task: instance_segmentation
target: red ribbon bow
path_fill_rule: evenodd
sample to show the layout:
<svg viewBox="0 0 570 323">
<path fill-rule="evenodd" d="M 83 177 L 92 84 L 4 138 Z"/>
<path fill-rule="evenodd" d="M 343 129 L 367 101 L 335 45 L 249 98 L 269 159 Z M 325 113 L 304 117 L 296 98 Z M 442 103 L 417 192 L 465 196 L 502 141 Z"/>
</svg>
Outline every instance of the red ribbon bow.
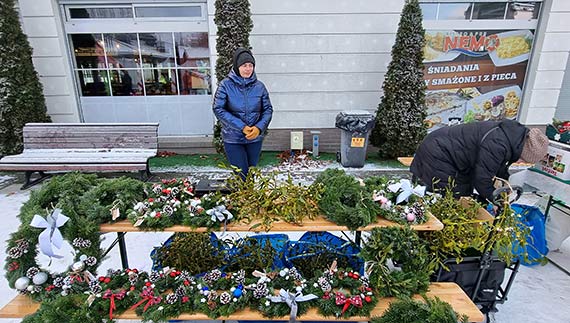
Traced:
<svg viewBox="0 0 570 323">
<path fill-rule="evenodd" d="M 343 310 L 342 308 L 341 315 L 343 315 L 348 309 L 350 305 L 352 305 L 360 309 L 363 305 L 362 298 L 359 296 L 353 296 L 347 299 L 345 295 L 344 294 L 340 292 L 336 292 L 335 301 L 336 305 L 343 305 Z"/>
<path fill-rule="evenodd" d="M 115 299 L 120 300 L 122 300 L 126 295 L 126 291 L 122 290 L 118 293 L 114 293 L 109 289 L 107 290 L 106 290 L 103 296 L 103 299 L 110 299 L 110 309 L 109 316 L 112 321 L 113 317 L 113 312 L 116 308 L 115 301 Z"/>
<path fill-rule="evenodd" d="M 154 296 L 154 290 L 151 288 L 145 288 L 141 293 L 142 300 L 141 300 L 132 306 L 131 309 L 135 309 L 139 306 L 145 302 L 147 302 L 143 309 L 143 312 L 147 312 L 146 311 L 150 306 L 158 304 L 162 301 L 160 296 Z"/>
</svg>

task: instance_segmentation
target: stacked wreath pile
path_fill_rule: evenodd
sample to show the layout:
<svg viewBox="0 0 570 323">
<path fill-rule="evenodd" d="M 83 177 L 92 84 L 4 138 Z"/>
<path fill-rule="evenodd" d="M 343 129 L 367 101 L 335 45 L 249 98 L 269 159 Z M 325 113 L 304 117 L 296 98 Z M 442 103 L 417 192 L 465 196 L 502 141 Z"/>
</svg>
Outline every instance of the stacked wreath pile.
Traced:
<svg viewBox="0 0 570 323">
<path fill-rule="evenodd" d="M 151 184 L 145 191 L 147 197 L 138 201 L 129 213 L 128 217 L 134 226 L 150 230 L 162 229 L 178 224 L 182 224 L 194 227 L 206 227 L 216 229 L 225 224 L 233 218 L 232 212 L 227 199 L 219 193 L 213 193 L 197 198 L 194 193 L 194 183 L 185 178 L 183 179 L 176 179 L 164 180 L 160 183 Z"/>
</svg>

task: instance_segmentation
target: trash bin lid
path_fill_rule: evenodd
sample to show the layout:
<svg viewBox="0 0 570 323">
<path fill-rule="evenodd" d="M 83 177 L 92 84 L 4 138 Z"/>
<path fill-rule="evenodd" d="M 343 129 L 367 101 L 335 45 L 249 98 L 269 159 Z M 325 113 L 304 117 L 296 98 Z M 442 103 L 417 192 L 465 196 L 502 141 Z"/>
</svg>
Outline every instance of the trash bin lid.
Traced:
<svg viewBox="0 0 570 323">
<path fill-rule="evenodd" d="M 341 114 L 350 115 L 372 115 L 371 113 L 365 110 L 344 110 L 346 111 L 342 111 Z"/>
</svg>

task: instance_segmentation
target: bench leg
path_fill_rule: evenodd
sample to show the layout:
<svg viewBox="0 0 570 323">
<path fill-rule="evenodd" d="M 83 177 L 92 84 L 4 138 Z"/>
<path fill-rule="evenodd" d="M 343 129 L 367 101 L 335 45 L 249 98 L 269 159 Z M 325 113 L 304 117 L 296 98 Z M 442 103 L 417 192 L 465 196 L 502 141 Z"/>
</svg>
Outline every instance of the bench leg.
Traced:
<svg viewBox="0 0 570 323">
<path fill-rule="evenodd" d="M 148 161 L 147 161 L 146 165 L 146 169 L 144 170 L 139 171 L 140 180 L 143 181 L 149 181 L 152 176 L 149 166 Z"/>
<path fill-rule="evenodd" d="M 31 180 L 31 175 L 37 171 L 35 171 L 26 171 L 25 174 L 25 181 L 24 185 L 19 189 L 24 190 L 39 183 L 40 183 L 46 179 L 51 177 L 51 174 L 46 174 L 42 171 L 38 171 L 36 172 L 38 173 L 40 177 L 33 180 Z"/>
</svg>

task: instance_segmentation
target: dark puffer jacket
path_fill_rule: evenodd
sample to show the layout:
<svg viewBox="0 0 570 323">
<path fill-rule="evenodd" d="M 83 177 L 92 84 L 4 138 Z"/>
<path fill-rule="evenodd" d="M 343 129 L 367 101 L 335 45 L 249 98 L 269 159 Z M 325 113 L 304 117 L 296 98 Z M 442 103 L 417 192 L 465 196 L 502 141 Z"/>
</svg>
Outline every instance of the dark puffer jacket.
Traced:
<svg viewBox="0 0 570 323">
<path fill-rule="evenodd" d="M 213 109 L 215 115 L 222 124 L 222 137 L 224 142 L 242 144 L 260 141 L 263 139 L 263 134 L 271 121 L 273 110 L 266 87 L 261 81 L 258 80 L 254 72 L 250 78 L 244 78 L 236 74 L 233 68 L 227 77 L 219 84 L 214 98 Z M 260 135 L 256 138 L 252 140 L 247 140 L 241 130 L 246 126 L 256 126 L 260 131 Z"/>
<path fill-rule="evenodd" d="M 499 122 L 486 121 L 460 125 L 438 129 L 427 136 L 417 150 L 410 168 L 411 172 L 430 188 L 442 189 L 448 186 L 452 180 L 455 185 L 454 192 L 461 196 L 470 196 L 475 188 L 482 199 L 491 200 L 493 189 L 493 176 L 508 179 L 508 167 L 520 158 L 528 129 L 516 121 L 507 120 Z"/>
</svg>

